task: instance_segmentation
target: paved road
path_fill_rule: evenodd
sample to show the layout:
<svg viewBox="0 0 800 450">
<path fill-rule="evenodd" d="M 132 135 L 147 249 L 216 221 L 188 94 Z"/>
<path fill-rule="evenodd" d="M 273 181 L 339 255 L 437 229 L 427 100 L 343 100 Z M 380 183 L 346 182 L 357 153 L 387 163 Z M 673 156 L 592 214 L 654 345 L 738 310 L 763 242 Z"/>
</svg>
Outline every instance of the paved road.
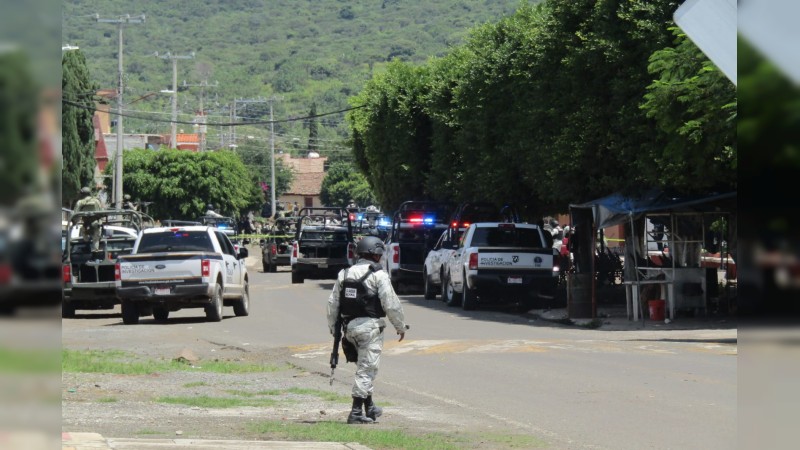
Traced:
<svg viewBox="0 0 800 450">
<path fill-rule="evenodd" d="M 612 331 L 565 328 L 501 310 L 467 312 L 415 295 L 402 296 L 411 329 L 405 341 L 398 344 L 389 333 L 376 394 L 406 399 L 453 420 L 455 427 L 483 426 L 490 429 L 527 433 L 546 440 L 556 448 L 640 449 L 645 448 L 728 449 L 736 446 L 737 375 L 736 330 Z M 251 268 L 251 317 L 237 319 L 228 308 L 222 323 L 205 323 L 200 309 L 176 312 L 167 324 L 157 324 L 144 317 L 138 326 L 122 326 L 118 314 L 90 313 L 63 322 L 63 344 L 70 348 L 157 348 L 162 352 L 188 347 L 200 353 L 227 345 L 257 351 L 288 347 L 298 364 L 314 371 L 327 372 L 330 343 L 325 320 L 325 307 L 332 280 L 308 280 L 303 285 L 291 285 L 287 270 L 268 275 Z M 339 382 L 350 383 L 352 364 L 339 366 L 336 377 Z"/>
</svg>

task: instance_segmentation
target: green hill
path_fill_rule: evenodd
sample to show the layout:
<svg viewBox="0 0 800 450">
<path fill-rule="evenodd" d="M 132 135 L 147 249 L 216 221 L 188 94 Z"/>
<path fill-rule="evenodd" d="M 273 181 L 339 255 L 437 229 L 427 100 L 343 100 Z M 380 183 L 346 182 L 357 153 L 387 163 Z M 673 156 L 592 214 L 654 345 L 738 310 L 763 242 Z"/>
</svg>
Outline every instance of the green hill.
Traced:
<svg viewBox="0 0 800 450">
<path fill-rule="evenodd" d="M 205 103 L 210 122 L 229 122 L 232 100 L 242 98 L 280 96 L 274 107 L 275 119 L 307 116 L 314 103 L 318 114 L 348 108 L 348 98 L 358 92 L 375 71 L 394 58 L 417 62 L 446 53 L 451 46 L 460 44 L 472 27 L 513 13 L 519 0 L 450 0 L 428 1 L 380 0 L 207 0 L 203 2 L 168 0 L 65 0 L 63 7 L 63 43 L 79 46 L 86 55 L 92 75 L 102 87 L 115 88 L 117 67 L 117 25 L 96 22 L 93 16 L 96 12 L 102 18 L 115 18 L 122 14 L 146 15 L 146 23 L 127 26 L 124 32 L 125 100 L 129 101 L 171 87 L 172 68 L 169 62 L 154 56 L 154 52 L 185 55 L 196 51 L 195 59 L 178 61 L 178 83 L 198 84 L 205 79 L 219 86 L 206 92 Z M 342 149 L 347 133 L 342 113 L 318 119 L 318 141 L 313 144 L 324 154 Z M 277 147 L 303 149 L 308 147 L 308 125 L 301 122 L 276 123 Z M 163 95 L 152 95 L 129 106 L 131 110 L 152 112 L 150 117 L 170 118 L 170 97 Z M 199 108 L 200 87 L 192 87 L 179 92 L 179 120 L 192 120 L 194 111 Z M 237 128 L 237 144 L 268 145 L 268 127 L 262 125 Z M 147 120 L 126 119 L 125 132 L 168 133 L 170 125 Z M 236 107 L 238 117 L 264 119 L 269 117 L 267 104 L 247 104 Z M 228 134 L 228 128 L 209 127 L 208 141 L 210 145 L 221 144 L 220 134 Z M 188 133 L 190 125 L 180 125 Z"/>
</svg>

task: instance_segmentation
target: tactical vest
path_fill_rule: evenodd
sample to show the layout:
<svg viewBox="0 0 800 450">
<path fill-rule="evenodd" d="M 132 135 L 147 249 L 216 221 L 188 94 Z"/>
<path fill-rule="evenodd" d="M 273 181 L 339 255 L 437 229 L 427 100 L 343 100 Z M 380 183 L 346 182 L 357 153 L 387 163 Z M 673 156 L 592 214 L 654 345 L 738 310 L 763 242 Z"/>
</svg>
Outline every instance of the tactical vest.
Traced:
<svg viewBox="0 0 800 450">
<path fill-rule="evenodd" d="M 372 273 L 382 269 L 371 266 L 364 276 L 357 280 L 347 280 L 348 273 L 346 268 L 340 294 L 340 314 L 345 320 L 349 320 L 360 317 L 380 318 L 387 316 L 382 307 L 378 293 L 370 294 L 364 283 L 367 277 Z"/>
</svg>

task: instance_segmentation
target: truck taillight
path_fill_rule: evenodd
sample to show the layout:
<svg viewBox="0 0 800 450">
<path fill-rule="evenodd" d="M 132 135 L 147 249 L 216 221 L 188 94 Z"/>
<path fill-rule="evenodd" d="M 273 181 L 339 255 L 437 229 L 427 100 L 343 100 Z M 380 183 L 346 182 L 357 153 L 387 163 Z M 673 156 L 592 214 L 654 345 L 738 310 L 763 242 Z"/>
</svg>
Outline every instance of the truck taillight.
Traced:
<svg viewBox="0 0 800 450">
<path fill-rule="evenodd" d="M 292 257 L 294 258 L 298 258 L 298 245 L 296 242 L 293 244 Z"/>
<path fill-rule="evenodd" d="M 71 282 L 71 266 L 68 264 L 64 264 L 66 265 L 62 265 L 62 278 L 63 282 L 67 283 Z"/>
<path fill-rule="evenodd" d="M 393 257 L 392 259 L 393 263 L 399 264 L 400 258 L 400 249 L 399 245 L 396 244 L 392 246 L 393 252 Z"/>
<path fill-rule="evenodd" d="M 353 244 L 351 243 L 349 244 L 348 245 L 348 259 L 352 259 L 351 260 L 355 258 L 355 248 Z"/>
<path fill-rule="evenodd" d="M 10 284 L 13 274 L 13 270 L 10 264 L 0 264 L 0 284 Z M 68 267 L 70 266 L 65 266 Z"/>
<path fill-rule="evenodd" d="M 271 248 L 271 254 L 273 255 L 277 255 L 277 247 L 278 246 L 274 245 Z"/>
<path fill-rule="evenodd" d="M 121 268 L 120 263 L 116 263 L 115 265 L 114 274 L 115 281 L 120 281 L 121 279 Z"/>
<path fill-rule="evenodd" d="M 478 266 L 478 253 L 471 253 L 469 256 L 469 269 L 472 270 L 477 270 Z"/>
<path fill-rule="evenodd" d="M 210 275 L 210 260 L 204 260 L 201 260 L 201 276 L 204 277 L 209 277 Z"/>
</svg>

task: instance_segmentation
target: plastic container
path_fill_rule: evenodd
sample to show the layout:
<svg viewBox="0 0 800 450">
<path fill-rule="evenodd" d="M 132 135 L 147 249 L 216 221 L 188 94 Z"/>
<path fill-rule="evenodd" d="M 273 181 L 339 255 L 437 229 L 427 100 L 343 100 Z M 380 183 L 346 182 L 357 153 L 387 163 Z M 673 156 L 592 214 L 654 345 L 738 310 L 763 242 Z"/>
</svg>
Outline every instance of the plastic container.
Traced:
<svg viewBox="0 0 800 450">
<path fill-rule="evenodd" d="M 663 321 L 665 318 L 665 307 L 666 301 L 663 299 L 648 300 L 649 314 L 650 320 L 657 321 Z"/>
</svg>

